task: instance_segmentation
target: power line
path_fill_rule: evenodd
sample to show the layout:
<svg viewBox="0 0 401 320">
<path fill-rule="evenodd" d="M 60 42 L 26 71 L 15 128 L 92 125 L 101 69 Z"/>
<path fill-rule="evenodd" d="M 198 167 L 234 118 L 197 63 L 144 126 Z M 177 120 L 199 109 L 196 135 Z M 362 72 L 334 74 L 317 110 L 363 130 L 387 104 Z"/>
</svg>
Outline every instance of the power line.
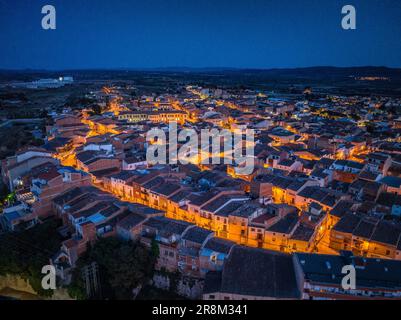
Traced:
<svg viewBox="0 0 401 320">
<path fill-rule="evenodd" d="M 9 249 L 15 253 L 20 254 L 26 255 L 31 258 L 35 258 L 38 259 L 48 265 L 49 260 L 52 255 L 52 253 L 46 249 L 40 248 L 24 241 L 15 236 L 11 235 L 12 234 L 8 234 L 0 238 L 1 243 L 3 248 Z"/>
<path fill-rule="evenodd" d="M 81 272 L 83 280 L 85 284 L 86 293 L 88 298 L 96 298 L 100 299 L 101 297 L 101 292 L 100 277 L 98 265 L 95 261 L 83 267 Z"/>
</svg>

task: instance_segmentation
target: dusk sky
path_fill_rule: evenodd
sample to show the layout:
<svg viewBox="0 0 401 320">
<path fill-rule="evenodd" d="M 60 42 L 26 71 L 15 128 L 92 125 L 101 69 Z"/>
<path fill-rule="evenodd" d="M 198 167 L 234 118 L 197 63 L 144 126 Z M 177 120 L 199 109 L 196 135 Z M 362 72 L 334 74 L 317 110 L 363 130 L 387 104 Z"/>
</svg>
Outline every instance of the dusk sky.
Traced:
<svg viewBox="0 0 401 320">
<path fill-rule="evenodd" d="M 192 67 L 276 68 L 318 66 L 363 66 L 367 65 L 401 67 L 401 1 L 396 0 L 182 0 L 35 0 L 0 0 L 0 69 L 68 69 L 115 68 Z M 41 7 L 47 4 L 54 5 L 57 11 L 57 30 L 43 30 L 41 26 Z M 341 8 L 348 4 L 354 5 L 357 11 L 357 30 L 343 30 L 341 26 Z"/>
</svg>

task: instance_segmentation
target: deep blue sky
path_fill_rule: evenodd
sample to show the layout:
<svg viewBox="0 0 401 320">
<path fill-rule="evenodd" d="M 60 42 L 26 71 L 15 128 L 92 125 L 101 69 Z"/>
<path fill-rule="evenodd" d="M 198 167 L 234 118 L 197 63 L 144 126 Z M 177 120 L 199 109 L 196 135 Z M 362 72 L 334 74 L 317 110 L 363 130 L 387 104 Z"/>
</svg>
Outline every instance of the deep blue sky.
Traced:
<svg viewBox="0 0 401 320">
<path fill-rule="evenodd" d="M 178 0 L 0 0 L 0 68 L 14 69 L 27 68 L 63 69 L 80 68 L 141 68 L 182 66 L 195 67 L 284 68 L 322 65 L 349 66 L 374 65 L 378 66 L 401 67 L 401 0 Z M 352 3 L 357 9 L 357 31 L 346 31 L 341 28 L 341 7 Z M 41 28 L 41 7 L 46 4 L 55 5 L 57 12 L 57 30 L 46 31 Z"/>
</svg>

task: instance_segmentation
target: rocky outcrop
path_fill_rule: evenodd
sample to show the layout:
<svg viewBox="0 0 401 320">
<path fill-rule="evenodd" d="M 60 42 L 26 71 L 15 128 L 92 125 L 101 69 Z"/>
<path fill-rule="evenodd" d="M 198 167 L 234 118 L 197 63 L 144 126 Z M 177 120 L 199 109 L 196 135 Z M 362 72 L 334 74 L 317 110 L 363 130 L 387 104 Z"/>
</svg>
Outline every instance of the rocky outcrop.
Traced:
<svg viewBox="0 0 401 320">
<path fill-rule="evenodd" d="M 28 281 L 16 275 L 9 275 L 5 276 L 0 276 L 0 295 L 12 297 L 17 299 L 28 300 L 46 299 L 49 300 L 73 300 L 68 294 L 67 290 L 63 288 L 59 288 L 55 290 L 51 298 L 46 297 L 42 297 L 37 294 Z"/>
</svg>

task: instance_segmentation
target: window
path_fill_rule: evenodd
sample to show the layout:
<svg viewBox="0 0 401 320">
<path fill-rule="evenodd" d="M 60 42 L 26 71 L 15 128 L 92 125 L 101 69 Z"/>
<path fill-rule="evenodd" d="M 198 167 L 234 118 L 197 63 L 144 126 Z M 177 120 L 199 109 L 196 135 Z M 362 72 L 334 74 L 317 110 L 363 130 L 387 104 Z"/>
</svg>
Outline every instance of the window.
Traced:
<svg viewBox="0 0 401 320">
<path fill-rule="evenodd" d="M 215 295 L 209 295 L 209 299 L 215 299 Z"/>
</svg>

